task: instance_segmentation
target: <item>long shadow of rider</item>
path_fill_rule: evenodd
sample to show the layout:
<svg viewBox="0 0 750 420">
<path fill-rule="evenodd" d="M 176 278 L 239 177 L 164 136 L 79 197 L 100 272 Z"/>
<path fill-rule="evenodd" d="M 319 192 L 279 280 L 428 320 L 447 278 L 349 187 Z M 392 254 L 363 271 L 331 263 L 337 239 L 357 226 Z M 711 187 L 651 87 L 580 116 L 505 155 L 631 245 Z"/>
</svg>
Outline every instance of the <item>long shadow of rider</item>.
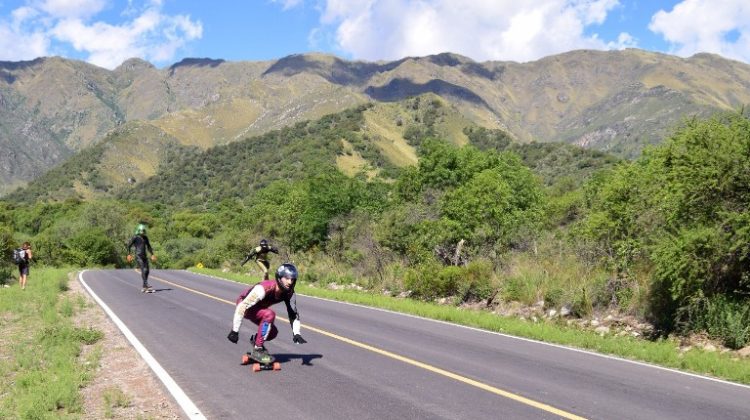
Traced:
<svg viewBox="0 0 750 420">
<path fill-rule="evenodd" d="M 310 362 L 315 359 L 324 357 L 320 354 L 283 354 L 274 354 L 275 361 L 280 363 L 284 363 L 289 362 L 296 359 L 301 359 L 303 365 L 310 366 L 314 365 Z"/>
</svg>

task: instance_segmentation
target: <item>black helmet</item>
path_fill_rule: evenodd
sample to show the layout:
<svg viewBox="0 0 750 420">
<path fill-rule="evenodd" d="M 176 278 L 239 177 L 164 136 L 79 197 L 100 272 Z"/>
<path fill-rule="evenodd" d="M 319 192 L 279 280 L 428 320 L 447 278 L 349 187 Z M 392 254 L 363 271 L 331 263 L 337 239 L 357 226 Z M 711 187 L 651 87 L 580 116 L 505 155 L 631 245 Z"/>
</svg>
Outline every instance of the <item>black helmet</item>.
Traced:
<svg viewBox="0 0 750 420">
<path fill-rule="evenodd" d="M 266 249 L 269 247 L 268 241 L 265 239 L 261 239 L 259 244 L 261 248 Z"/>
<path fill-rule="evenodd" d="M 298 276 L 298 270 L 293 264 L 289 263 L 285 263 L 280 265 L 276 271 L 275 277 L 277 283 L 283 290 L 288 291 L 292 291 L 296 283 Z M 287 277 L 292 279 L 292 284 L 288 289 L 284 286 L 280 279 Z"/>
</svg>

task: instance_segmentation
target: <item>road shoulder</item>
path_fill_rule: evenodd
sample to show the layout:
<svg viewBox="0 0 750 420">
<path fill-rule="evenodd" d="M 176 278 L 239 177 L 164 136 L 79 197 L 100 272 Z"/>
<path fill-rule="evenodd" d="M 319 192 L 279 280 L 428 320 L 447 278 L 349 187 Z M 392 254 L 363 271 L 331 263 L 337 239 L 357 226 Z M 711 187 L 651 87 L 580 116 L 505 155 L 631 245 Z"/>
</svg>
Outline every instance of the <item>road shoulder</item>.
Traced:
<svg viewBox="0 0 750 420">
<path fill-rule="evenodd" d="M 83 400 L 83 418 L 88 419 L 114 418 L 127 419 L 138 418 L 183 419 L 182 412 L 169 395 L 162 384 L 120 331 L 77 280 L 77 273 L 70 273 L 67 293 L 74 303 L 80 298 L 84 299 L 85 305 L 76 311 L 74 322 L 78 327 L 96 329 L 103 332 L 104 338 L 94 345 L 84 346 L 79 359 L 85 360 L 90 353 L 96 351 L 102 352 L 95 375 L 81 392 Z M 128 404 L 112 404 L 107 408 L 106 395 L 123 394 Z"/>
</svg>

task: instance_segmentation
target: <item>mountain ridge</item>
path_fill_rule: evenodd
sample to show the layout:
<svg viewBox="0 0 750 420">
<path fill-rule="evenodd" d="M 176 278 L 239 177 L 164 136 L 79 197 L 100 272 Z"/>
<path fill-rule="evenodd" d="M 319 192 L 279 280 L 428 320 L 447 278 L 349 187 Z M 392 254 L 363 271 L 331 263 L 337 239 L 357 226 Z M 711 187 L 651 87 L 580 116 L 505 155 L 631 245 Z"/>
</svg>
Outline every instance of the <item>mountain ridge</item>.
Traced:
<svg viewBox="0 0 750 420">
<path fill-rule="evenodd" d="M 207 149 L 374 101 L 388 103 L 427 93 L 439 95 L 474 124 L 488 129 L 505 129 L 518 141 L 563 141 L 632 158 L 646 145 L 657 143 L 682 119 L 737 108 L 750 103 L 750 66 L 707 53 L 683 58 L 628 48 L 622 51 L 577 50 L 526 63 L 507 61 L 476 62 L 458 54 L 448 53 L 383 62 L 348 61 L 327 53 L 294 54 L 277 60 L 236 62 L 207 58 L 187 58 L 162 70 L 141 59 L 128 59 L 112 71 L 85 63 L 53 56 L 22 62 L 0 62 L 0 147 L 4 150 L 25 150 L 26 158 L 4 153 L 0 157 L 0 194 L 38 176 L 78 152 L 97 143 L 122 124 L 138 120 L 156 127 L 183 145 Z"/>
</svg>

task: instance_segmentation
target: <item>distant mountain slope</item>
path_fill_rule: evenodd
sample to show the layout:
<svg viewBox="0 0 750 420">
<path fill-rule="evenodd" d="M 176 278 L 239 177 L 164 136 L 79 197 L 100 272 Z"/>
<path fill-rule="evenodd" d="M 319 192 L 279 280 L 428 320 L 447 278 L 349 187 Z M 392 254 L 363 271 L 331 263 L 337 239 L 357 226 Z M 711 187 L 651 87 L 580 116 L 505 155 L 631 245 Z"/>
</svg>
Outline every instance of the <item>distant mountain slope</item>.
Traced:
<svg viewBox="0 0 750 420">
<path fill-rule="evenodd" d="M 17 201 L 62 200 L 71 197 L 82 199 L 119 195 L 142 199 L 174 194 L 176 184 L 191 185 L 197 195 L 213 195 L 202 191 L 200 181 L 221 172 L 225 177 L 248 176 L 236 185 L 259 184 L 243 193 L 261 187 L 291 166 L 308 168 L 335 167 L 352 176 L 360 172 L 388 177 L 389 171 L 402 166 L 416 164 L 417 136 L 431 135 L 446 139 L 456 144 L 464 144 L 468 141 L 462 129 L 473 124 L 438 96 L 428 94 L 397 103 L 364 105 L 311 121 L 297 123 L 288 127 L 205 150 L 185 145 L 151 122 L 135 121 L 126 123 L 115 129 L 101 142 L 84 150 L 44 175 L 34 180 L 25 188 L 9 194 L 6 198 Z M 310 173 L 296 171 L 290 179 Z M 213 168 L 210 163 L 219 160 Z"/>
<path fill-rule="evenodd" d="M 111 131 L 129 121 L 145 121 L 179 143 L 204 149 L 219 144 L 225 144 L 370 102 L 389 103 L 428 93 L 440 96 L 466 120 L 489 129 L 505 128 L 519 141 L 561 141 L 635 157 L 646 144 L 656 143 L 682 118 L 750 105 L 750 65 L 703 53 L 687 59 L 637 50 L 619 51 L 574 51 L 528 63 L 500 62 L 478 63 L 460 55 L 446 54 L 381 63 L 353 62 L 322 54 L 295 55 L 272 61 L 254 62 L 230 62 L 208 59 L 187 59 L 161 70 L 139 59 L 128 60 L 112 72 L 81 62 L 54 57 L 22 62 L 0 62 L 0 162 L 0 194 L 58 164 L 74 153 L 103 140 Z M 23 157 L 9 153 L 21 142 L 29 144 Z M 403 161 L 413 160 L 406 149 Z"/>
<path fill-rule="evenodd" d="M 137 121 L 127 123 L 115 130 L 103 141 L 84 150 L 23 188 L 7 196 L 8 201 L 32 203 L 36 201 L 114 197 L 162 203 L 166 205 L 202 208 L 229 199 L 245 198 L 274 181 L 302 179 L 335 168 L 351 176 L 362 174 L 370 178 L 388 179 L 396 176 L 399 167 L 415 164 L 418 160 L 417 149 L 422 140 L 429 137 L 446 139 L 456 145 L 472 144 L 482 150 L 515 151 L 549 186 L 561 179 L 579 184 L 595 170 L 615 163 L 613 156 L 563 143 L 515 143 L 505 131 L 474 126 L 439 96 L 427 94 L 392 104 L 368 104 L 238 141 L 204 150 L 183 145 L 156 126 Z"/>
<path fill-rule="evenodd" d="M 19 94 L 7 88 L 0 87 L 0 194 L 39 176 L 72 154 L 71 150 L 63 144 L 49 128 L 45 120 L 32 113 L 25 112 L 21 109 L 23 101 Z"/>
<path fill-rule="evenodd" d="M 187 153 L 194 148 L 183 146 L 175 139 L 154 126 L 144 122 L 134 121 L 123 125 L 114 130 L 100 142 L 79 152 L 62 164 L 33 180 L 23 188 L 15 191 L 4 197 L 9 200 L 31 203 L 37 201 L 61 201 L 69 198 L 86 199 L 113 195 L 120 191 L 145 180 L 155 174 L 159 166 L 176 154 Z"/>
</svg>

